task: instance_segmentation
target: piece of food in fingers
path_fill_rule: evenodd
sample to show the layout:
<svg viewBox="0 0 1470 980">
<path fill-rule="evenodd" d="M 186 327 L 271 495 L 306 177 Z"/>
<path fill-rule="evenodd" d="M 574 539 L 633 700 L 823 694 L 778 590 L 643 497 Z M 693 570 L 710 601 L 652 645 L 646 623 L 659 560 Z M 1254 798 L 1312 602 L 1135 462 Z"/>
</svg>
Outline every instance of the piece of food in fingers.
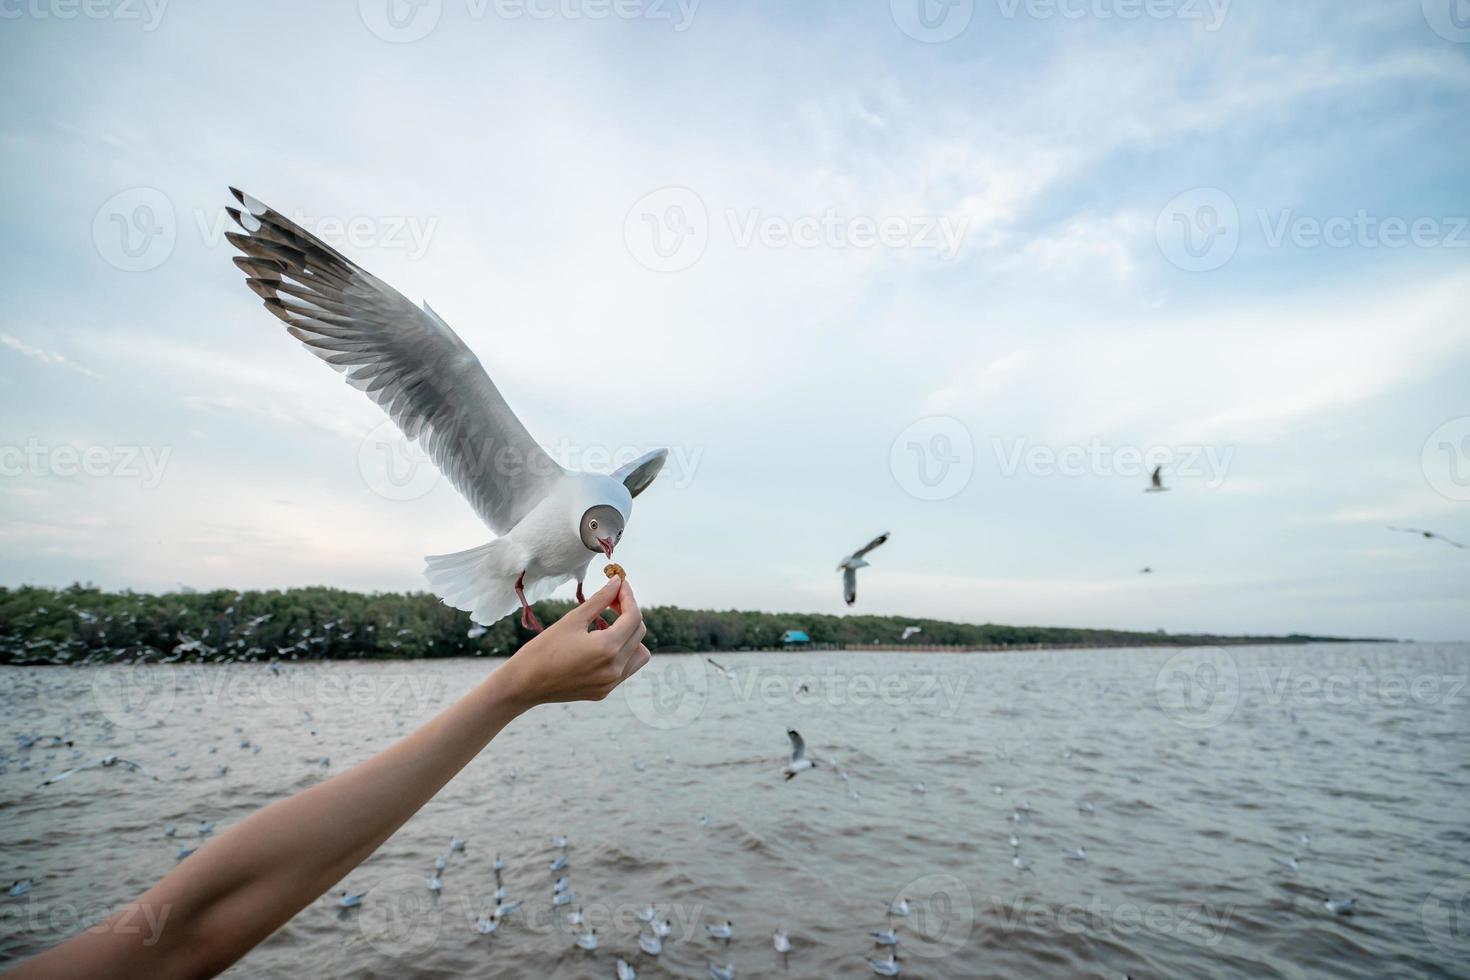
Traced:
<svg viewBox="0 0 1470 980">
<path fill-rule="evenodd" d="M 616 563 L 609 563 L 604 568 L 604 572 L 608 579 L 612 579 L 615 576 L 621 577 L 626 580 L 626 573 L 622 566 Z"/>
</svg>

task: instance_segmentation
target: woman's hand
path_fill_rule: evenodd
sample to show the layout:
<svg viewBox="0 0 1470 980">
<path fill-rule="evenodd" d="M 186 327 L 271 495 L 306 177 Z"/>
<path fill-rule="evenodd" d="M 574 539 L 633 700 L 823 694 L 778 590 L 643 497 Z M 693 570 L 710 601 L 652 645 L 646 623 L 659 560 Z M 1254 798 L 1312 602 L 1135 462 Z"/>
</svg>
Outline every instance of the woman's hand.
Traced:
<svg viewBox="0 0 1470 980">
<path fill-rule="evenodd" d="M 619 576 L 522 647 L 495 675 L 503 678 L 506 693 L 524 709 L 543 703 L 602 699 L 650 660 L 650 652 L 641 643 L 647 629 L 627 581 Z M 593 620 L 609 607 L 619 614 L 615 623 L 604 631 L 588 632 Z"/>
</svg>

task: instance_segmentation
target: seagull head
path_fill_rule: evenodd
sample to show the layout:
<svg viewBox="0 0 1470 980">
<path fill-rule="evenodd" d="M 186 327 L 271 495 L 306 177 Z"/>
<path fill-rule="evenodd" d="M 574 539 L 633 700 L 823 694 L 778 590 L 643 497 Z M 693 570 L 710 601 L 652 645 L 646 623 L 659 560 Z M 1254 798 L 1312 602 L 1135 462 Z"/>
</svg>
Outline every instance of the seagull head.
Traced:
<svg viewBox="0 0 1470 980">
<path fill-rule="evenodd" d="M 623 515 L 613 506 L 604 504 L 591 507 L 583 515 L 580 522 L 580 534 L 582 542 L 590 552 L 602 552 L 610 559 L 623 533 L 625 522 Z"/>
</svg>

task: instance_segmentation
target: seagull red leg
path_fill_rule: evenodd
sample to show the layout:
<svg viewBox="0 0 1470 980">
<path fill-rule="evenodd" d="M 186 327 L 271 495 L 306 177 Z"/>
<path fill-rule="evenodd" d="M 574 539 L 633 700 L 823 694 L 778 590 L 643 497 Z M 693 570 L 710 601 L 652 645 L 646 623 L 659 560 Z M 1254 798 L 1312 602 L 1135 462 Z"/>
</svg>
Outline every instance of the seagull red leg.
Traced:
<svg viewBox="0 0 1470 980">
<path fill-rule="evenodd" d="M 583 592 L 583 582 L 579 580 L 576 586 L 576 599 L 579 604 L 585 603 L 586 599 Z M 597 630 L 603 630 L 608 628 L 608 626 L 599 613 L 594 619 Z"/>
<path fill-rule="evenodd" d="M 536 632 L 542 632 L 544 628 L 536 618 L 526 598 L 523 588 L 524 570 L 517 579 L 515 586 L 515 591 L 522 606 L 522 614 L 521 621 L 523 628 Z"/>
</svg>

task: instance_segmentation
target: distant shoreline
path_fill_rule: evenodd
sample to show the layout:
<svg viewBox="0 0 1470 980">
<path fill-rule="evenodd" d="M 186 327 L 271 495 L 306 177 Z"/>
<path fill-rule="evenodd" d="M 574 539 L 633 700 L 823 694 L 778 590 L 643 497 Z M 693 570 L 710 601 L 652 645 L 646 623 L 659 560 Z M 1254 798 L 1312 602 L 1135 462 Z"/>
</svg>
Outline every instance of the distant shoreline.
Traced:
<svg viewBox="0 0 1470 980">
<path fill-rule="evenodd" d="M 75 584 L 69 588 L 0 587 L 0 664 L 88 664 L 165 662 L 266 663 L 276 661 L 407 659 L 509 655 L 533 637 L 511 615 L 486 628 L 473 627 L 468 616 L 426 593 L 364 593 L 321 587 L 263 591 L 222 590 L 157 594 L 107 591 Z M 655 653 L 705 653 L 772 651 L 1015 652 L 1024 651 L 1367 642 L 1394 644 L 1397 640 L 1295 634 L 1251 636 L 959 623 L 915 617 L 686 609 L 674 606 L 645 607 L 646 642 Z M 573 606 L 566 600 L 536 602 L 536 613 L 543 622 L 553 622 Z M 806 640 L 786 644 L 788 635 Z"/>
</svg>

